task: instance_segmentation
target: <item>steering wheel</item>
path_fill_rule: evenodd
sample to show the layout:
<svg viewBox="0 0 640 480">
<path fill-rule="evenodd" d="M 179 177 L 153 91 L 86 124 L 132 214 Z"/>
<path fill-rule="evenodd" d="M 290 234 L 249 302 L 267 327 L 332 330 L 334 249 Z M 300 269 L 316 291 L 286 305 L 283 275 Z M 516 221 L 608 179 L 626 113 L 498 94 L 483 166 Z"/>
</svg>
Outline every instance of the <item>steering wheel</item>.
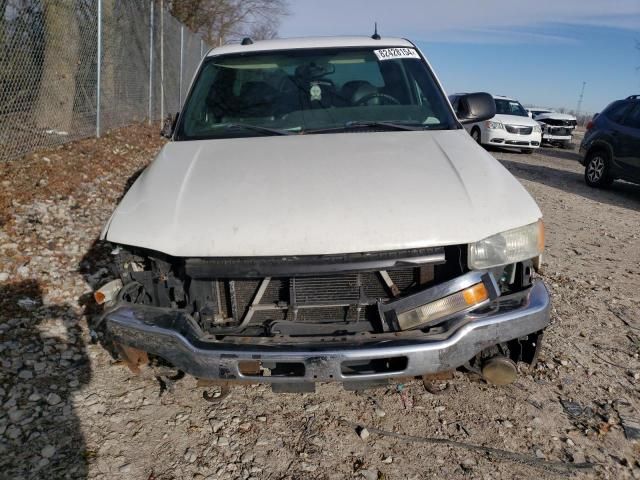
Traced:
<svg viewBox="0 0 640 480">
<path fill-rule="evenodd" d="M 366 95 L 356 102 L 356 106 L 363 106 L 367 104 L 371 100 L 379 98 L 384 99 L 394 105 L 400 105 L 400 101 L 396 98 L 388 94 L 380 92 L 375 92 Z"/>
</svg>

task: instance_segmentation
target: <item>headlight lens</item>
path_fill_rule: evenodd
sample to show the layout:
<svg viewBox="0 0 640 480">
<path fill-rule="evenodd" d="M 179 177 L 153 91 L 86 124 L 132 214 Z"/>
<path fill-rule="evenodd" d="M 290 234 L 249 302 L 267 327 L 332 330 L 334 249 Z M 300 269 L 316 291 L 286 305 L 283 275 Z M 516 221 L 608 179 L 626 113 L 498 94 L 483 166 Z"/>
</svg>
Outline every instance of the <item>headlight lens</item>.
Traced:
<svg viewBox="0 0 640 480">
<path fill-rule="evenodd" d="M 494 121 L 486 121 L 485 124 L 488 129 L 504 129 L 504 125 L 500 122 Z"/>
<path fill-rule="evenodd" d="M 483 283 L 477 283 L 463 290 L 437 300 L 414 309 L 398 314 L 397 318 L 398 324 L 401 330 L 405 330 L 425 325 L 439 319 L 451 316 L 480 305 L 490 299 L 489 292 Z"/>
<path fill-rule="evenodd" d="M 469 245 L 468 250 L 468 262 L 471 269 L 480 270 L 510 264 L 537 257 L 542 254 L 544 247 L 544 225 L 541 218 L 538 222 L 497 234 Z"/>
<path fill-rule="evenodd" d="M 536 133 L 541 133 L 541 127 L 539 126 L 534 126 L 533 128 L 533 132 Z"/>
</svg>

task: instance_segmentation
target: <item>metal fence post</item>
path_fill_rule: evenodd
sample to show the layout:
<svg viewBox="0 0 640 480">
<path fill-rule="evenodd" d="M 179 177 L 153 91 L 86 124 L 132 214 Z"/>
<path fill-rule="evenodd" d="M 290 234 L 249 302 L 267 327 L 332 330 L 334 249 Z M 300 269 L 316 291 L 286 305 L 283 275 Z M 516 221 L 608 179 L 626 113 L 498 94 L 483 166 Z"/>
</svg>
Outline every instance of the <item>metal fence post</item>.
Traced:
<svg viewBox="0 0 640 480">
<path fill-rule="evenodd" d="M 180 33 L 180 61 L 179 84 L 179 107 L 182 108 L 182 102 L 183 80 L 183 76 L 184 42 L 184 26 L 181 26 Z"/>
<path fill-rule="evenodd" d="M 102 54 L 102 0 L 98 0 L 97 7 L 97 68 L 96 91 L 96 137 L 100 137 L 101 133 L 101 126 L 100 122 L 101 118 L 101 76 Z"/>
<path fill-rule="evenodd" d="M 161 42 L 160 49 L 161 75 L 160 84 L 160 92 L 161 114 L 160 118 L 161 126 L 164 119 L 164 4 L 163 0 L 161 0 L 160 5 L 160 44 Z"/>
<path fill-rule="evenodd" d="M 149 0 L 150 6 L 150 18 L 149 41 L 149 81 L 148 79 L 149 87 L 148 112 L 148 124 L 152 125 L 153 111 L 153 60 L 154 54 L 153 50 L 154 28 L 154 0 Z"/>
</svg>

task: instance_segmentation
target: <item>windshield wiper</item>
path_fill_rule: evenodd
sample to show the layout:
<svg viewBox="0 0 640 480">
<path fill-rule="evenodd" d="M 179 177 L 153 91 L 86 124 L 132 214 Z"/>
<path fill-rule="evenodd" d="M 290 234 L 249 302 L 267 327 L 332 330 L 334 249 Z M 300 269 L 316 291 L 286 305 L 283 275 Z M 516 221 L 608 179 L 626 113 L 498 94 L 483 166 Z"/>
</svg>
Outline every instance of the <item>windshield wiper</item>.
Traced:
<svg viewBox="0 0 640 480">
<path fill-rule="evenodd" d="M 231 129 L 242 129 L 254 131 L 260 133 L 267 135 L 291 135 L 295 133 L 289 130 L 272 128 L 249 124 L 241 123 L 227 123 L 216 126 L 220 128 Z"/>
<path fill-rule="evenodd" d="M 380 121 L 352 121 L 345 124 L 345 128 L 358 128 L 377 127 L 381 127 L 399 130 L 414 131 L 421 130 L 425 127 L 413 125 L 394 122 Z"/>
<path fill-rule="evenodd" d="M 375 128 L 384 128 L 392 130 L 409 131 L 417 131 L 424 130 L 426 126 L 421 124 L 407 124 L 383 121 L 349 121 L 341 126 L 337 126 L 324 128 L 304 130 L 305 133 L 320 133 L 336 131 L 347 131 L 352 129 Z"/>
</svg>

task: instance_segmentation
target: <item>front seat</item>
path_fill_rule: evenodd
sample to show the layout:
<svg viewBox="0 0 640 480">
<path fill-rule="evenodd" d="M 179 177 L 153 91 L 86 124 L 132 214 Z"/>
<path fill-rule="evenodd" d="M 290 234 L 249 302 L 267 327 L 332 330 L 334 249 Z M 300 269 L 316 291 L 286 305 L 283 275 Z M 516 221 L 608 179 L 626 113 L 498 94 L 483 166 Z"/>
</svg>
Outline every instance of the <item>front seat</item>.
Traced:
<svg viewBox="0 0 640 480">
<path fill-rule="evenodd" d="M 353 80 L 345 83 L 341 89 L 341 97 L 347 102 L 352 105 L 356 105 L 358 101 L 370 94 L 379 92 L 372 84 L 367 81 L 359 80 Z"/>
</svg>

